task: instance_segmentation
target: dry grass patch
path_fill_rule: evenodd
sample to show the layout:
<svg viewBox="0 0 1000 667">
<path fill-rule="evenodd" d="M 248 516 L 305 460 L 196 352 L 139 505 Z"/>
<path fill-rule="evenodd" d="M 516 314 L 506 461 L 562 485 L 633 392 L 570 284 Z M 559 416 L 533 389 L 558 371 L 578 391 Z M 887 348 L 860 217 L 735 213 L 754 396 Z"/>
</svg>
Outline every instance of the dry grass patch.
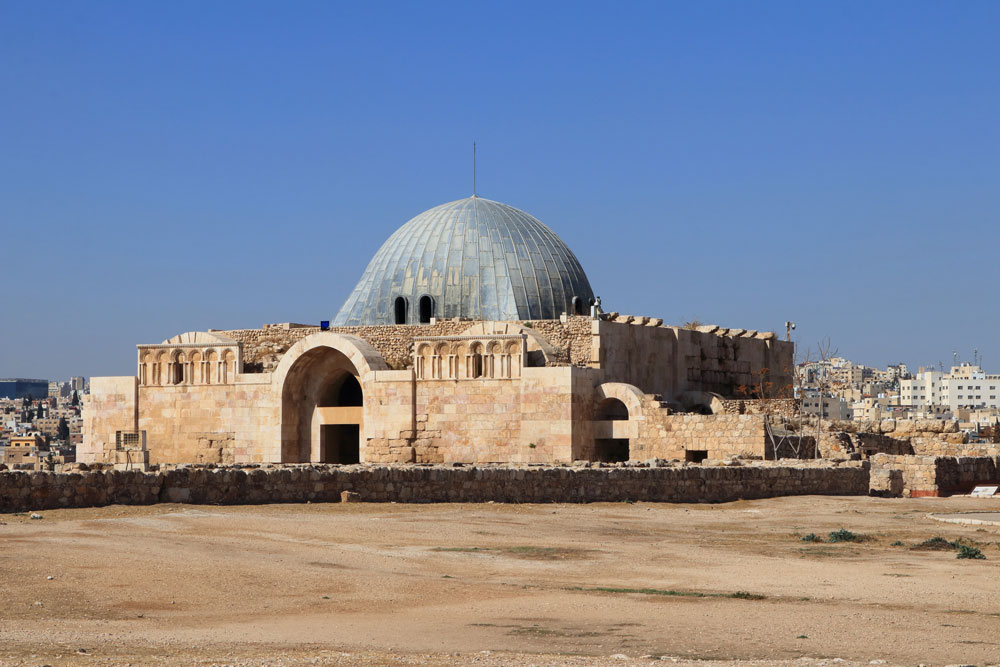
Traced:
<svg viewBox="0 0 1000 667">
<path fill-rule="evenodd" d="M 538 560 L 543 561 L 581 559 L 591 557 L 596 550 L 561 547 L 512 546 L 510 547 L 435 547 L 431 551 L 440 552 L 497 554 L 525 560 Z"/>
</svg>

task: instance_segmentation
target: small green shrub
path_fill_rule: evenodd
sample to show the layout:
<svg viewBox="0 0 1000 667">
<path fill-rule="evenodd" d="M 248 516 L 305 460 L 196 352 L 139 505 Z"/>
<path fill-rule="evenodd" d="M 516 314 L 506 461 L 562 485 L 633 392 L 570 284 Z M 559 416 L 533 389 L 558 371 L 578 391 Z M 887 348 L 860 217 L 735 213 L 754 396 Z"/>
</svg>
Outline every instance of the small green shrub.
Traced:
<svg viewBox="0 0 1000 667">
<path fill-rule="evenodd" d="M 980 549 L 965 545 L 958 545 L 958 552 L 955 558 L 962 559 L 986 559 L 985 555 L 983 555 Z"/>
<path fill-rule="evenodd" d="M 923 541 L 911 548 L 915 550 L 940 550 L 945 551 L 959 548 L 958 542 L 949 541 L 944 538 L 936 536 Z"/>
<path fill-rule="evenodd" d="M 766 599 L 766 596 L 759 594 L 755 594 L 744 591 L 738 591 L 728 596 L 733 599 L 754 600 L 761 600 Z"/>
<path fill-rule="evenodd" d="M 804 542 L 810 542 L 815 543 L 824 541 L 814 533 L 810 533 L 800 538 Z"/>
<path fill-rule="evenodd" d="M 829 532 L 828 541 L 832 543 L 847 542 L 858 542 L 862 541 L 862 537 L 846 529 L 842 528 L 838 530 L 830 533 Z"/>
<path fill-rule="evenodd" d="M 901 541 L 897 540 L 890 545 L 893 546 L 905 546 L 905 544 Z"/>
</svg>

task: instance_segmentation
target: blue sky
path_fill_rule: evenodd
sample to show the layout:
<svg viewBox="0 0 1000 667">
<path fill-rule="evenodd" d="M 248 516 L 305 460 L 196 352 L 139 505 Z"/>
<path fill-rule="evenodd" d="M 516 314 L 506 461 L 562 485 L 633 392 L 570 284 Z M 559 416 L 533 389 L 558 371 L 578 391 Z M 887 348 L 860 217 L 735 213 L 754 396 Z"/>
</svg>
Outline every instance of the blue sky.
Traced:
<svg viewBox="0 0 1000 667">
<path fill-rule="evenodd" d="M 0 4 L 0 239 L 6 284 L 0 331 L 0 376 L 64 377 L 134 373 L 135 345 L 191 330 L 331 319 L 380 244 L 397 226 L 429 207 L 471 194 L 471 142 L 479 144 L 479 194 L 525 209 L 553 228 L 577 254 L 607 310 L 773 331 L 794 319 L 802 347 L 829 336 L 841 354 L 869 364 L 931 364 L 979 349 L 989 369 L 1000 370 L 996 248 L 1000 173 L 1000 2 L 661 2 L 637 3 L 32 2 L 11 0 Z"/>
</svg>

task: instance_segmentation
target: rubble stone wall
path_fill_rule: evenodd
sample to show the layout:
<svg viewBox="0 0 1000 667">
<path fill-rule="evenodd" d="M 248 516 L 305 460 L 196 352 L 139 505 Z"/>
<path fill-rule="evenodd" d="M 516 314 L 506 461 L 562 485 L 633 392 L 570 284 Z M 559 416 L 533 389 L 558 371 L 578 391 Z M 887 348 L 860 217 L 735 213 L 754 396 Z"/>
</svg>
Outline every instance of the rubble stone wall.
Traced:
<svg viewBox="0 0 1000 667">
<path fill-rule="evenodd" d="M 318 502 L 338 502 L 342 491 L 356 491 L 364 502 L 616 502 L 625 500 L 659 502 L 720 502 L 791 495 L 866 495 L 869 489 L 868 463 L 852 462 L 837 466 L 800 464 L 794 466 L 764 465 L 729 467 L 712 466 L 587 468 L 583 467 L 466 467 L 458 468 L 407 466 L 308 466 L 257 468 L 184 468 L 152 473 L 133 471 L 94 471 L 65 473 L 0 471 L 0 512 L 33 511 L 55 508 L 150 504 L 165 502 L 209 504 L 242 504 Z"/>
<path fill-rule="evenodd" d="M 798 400 L 794 399 L 727 399 L 722 401 L 722 413 L 730 415 L 763 415 L 790 418 L 798 414 Z"/>
<path fill-rule="evenodd" d="M 968 443 L 966 434 L 960 430 L 956 420 L 899 420 L 889 419 L 871 422 L 841 421 L 835 420 L 824 422 L 820 440 L 820 455 L 829 458 L 845 458 L 859 453 L 864 459 L 879 453 L 899 455 L 968 457 L 989 456 L 1000 454 L 1000 445 Z M 810 427 L 805 426 L 807 434 Z"/>
<path fill-rule="evenodd" d="M 407 325 L 383 325 L 330 327 L 331 332 L 357 336 L 369 342 L 381 355 L 391 369 L 404 369 L 412 366 L 411 351 L 413 339 L 417 337 L 460 335 L 474 325 L 474 320 L 440 320 L 433 324 Z M 269 324 L 257 329 L 218 330 L 212 331 L 243 343 L 244 372 L 266 372 L 275 369 L 283 353 L 304 337 L 320 331 L 320 327 L 283 324 Z M 586 365 L 590 362 L 592 350 L 592 321 L 589 317 L 571 316 L 564 322 L 557 320 L 523 321 L 524 325 L 540 333 L 556 349 L 556 358 L 549 363 Z"/>
</svg>

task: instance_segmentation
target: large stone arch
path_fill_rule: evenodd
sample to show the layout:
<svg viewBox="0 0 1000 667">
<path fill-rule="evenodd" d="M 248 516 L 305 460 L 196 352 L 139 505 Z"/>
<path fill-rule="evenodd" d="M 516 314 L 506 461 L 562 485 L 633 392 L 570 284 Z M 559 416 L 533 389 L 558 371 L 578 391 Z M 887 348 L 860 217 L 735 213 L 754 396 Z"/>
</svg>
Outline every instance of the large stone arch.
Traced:
<svg viewBox="0 0 1000 667">
<path fill-rule="evenodd" d="M 638 434 L 638 421 L 643 420 L 642 403 L 642 391 L 635 386 L 625 383 L 610 382 L 599 385 L 595 388 L 594 415 L 592 425 L 594 435 L 588 458 L 595 461 L 614 462 L 629 460 L 631 456 L 631 449 Z"/>
<path fill-rule="evenodd" d="M 629 420 L 636 420 L 643 417 L 642 410 L 641 401 L 643 394 L 641 390 L 637 387 L 627 383 L 609 382 L 596 386 L 597 404 L 608 399 L 616 399 L 625 405 L 628 410 Z"/>
<path fill-rule="evenodd" d="M 681 405 L 684 411 L 707 415 L 724 413 L 723 400 L 720 395 L 712 392 L 696 391 L 685 391 L 678 397 L 678 401 Z"/>
<path fill-rule="evenodd" d="M 389 369 L 378 352 L 365 341 L 357 337 L 329 332 L 320 332 L 306 337 L 291 347 L 283 356 L 273 374 L 272 380 L 279 389 L 280 410 L 281 462 L 345 462 L 339 453 L 331 454 L 331 447 L 342 447 L 348 437 L 357 437 L 357 456 L 363 461 L 363 405 L 370 373 Z M 355 383 L 360 390 L 360 401 L 349 401 L 344 405 L 338 398 L 351 393 Z M 354 427 L 355 436 L 350 436 L 338 431 L 335 437 L 333 427 Z"/>
</svg>

